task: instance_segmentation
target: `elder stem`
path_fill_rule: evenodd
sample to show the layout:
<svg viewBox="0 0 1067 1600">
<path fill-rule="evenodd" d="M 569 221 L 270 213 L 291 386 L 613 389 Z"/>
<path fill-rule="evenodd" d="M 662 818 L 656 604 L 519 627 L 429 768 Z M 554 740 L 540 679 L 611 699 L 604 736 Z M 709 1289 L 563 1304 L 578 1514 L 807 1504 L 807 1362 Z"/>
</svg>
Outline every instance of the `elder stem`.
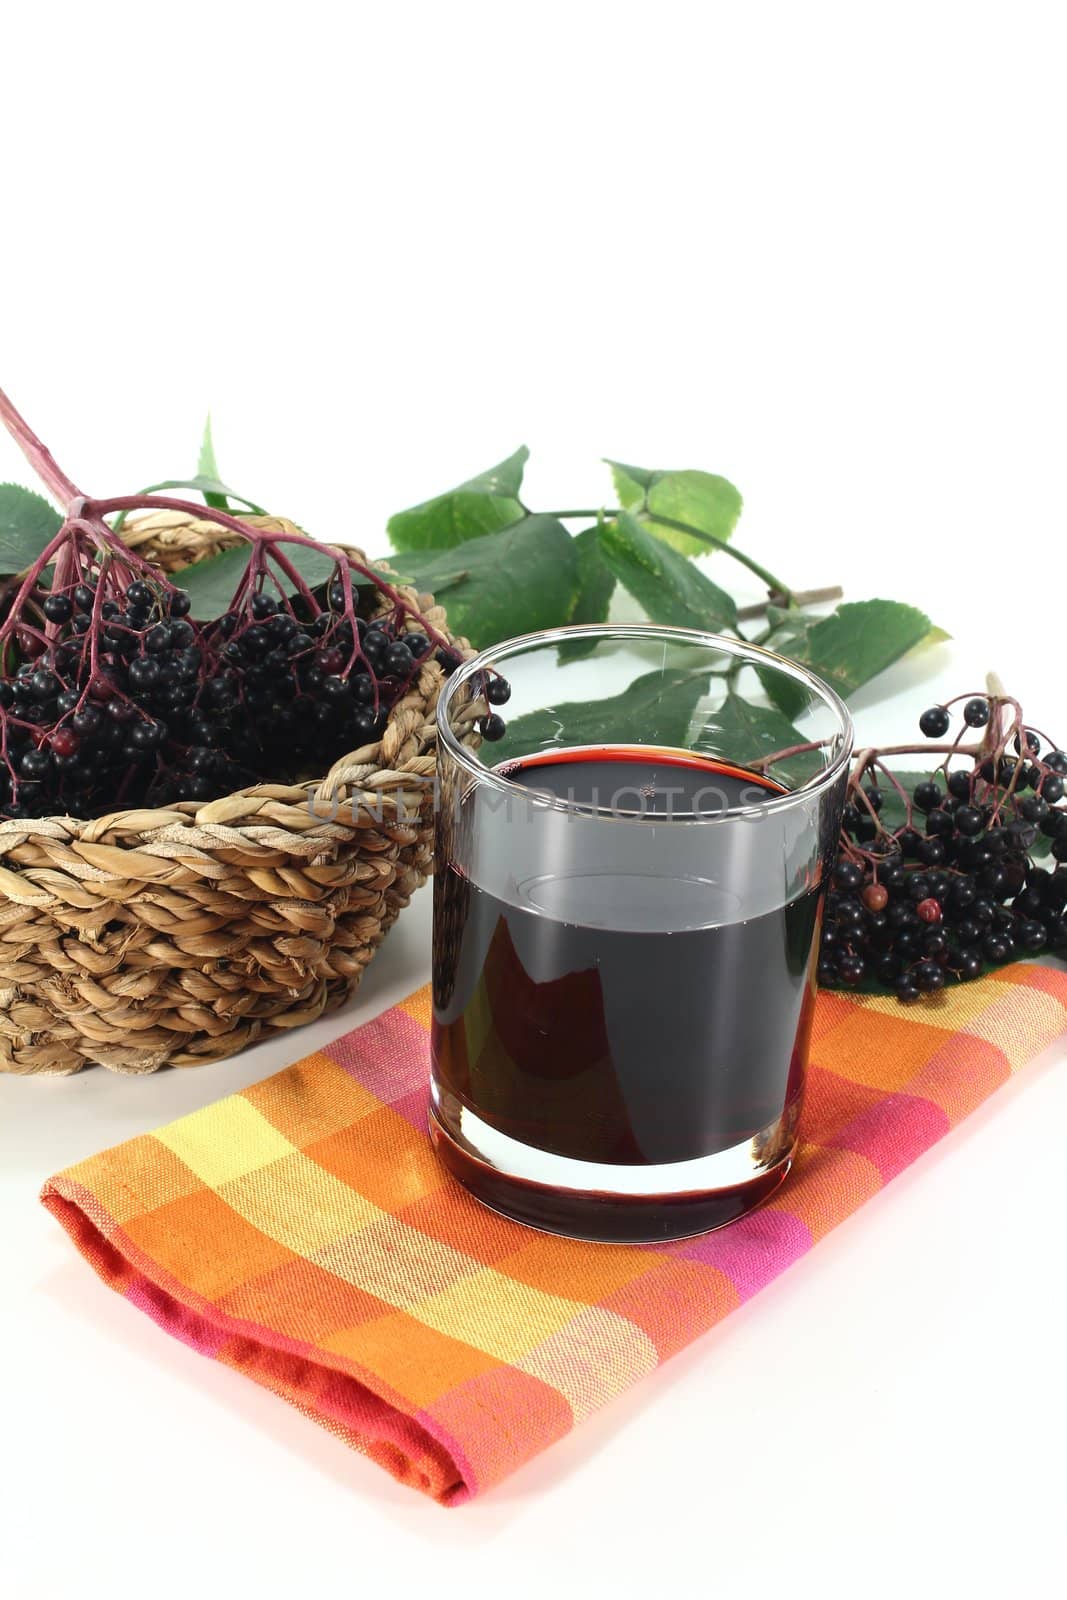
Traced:
<svg viewBox="0 0 1067 1600">
<path fill-rule="evenodd" d="M 397 609 L 417 619 L 438 646 L 451 649 L 449 640 L 432 627 L 411 603 L 379 573 L 344 551 L 296 532 L 284 532 L 250 527 L 239 519 L 214 507 L 202 507 L 173 497 L 157 495 L 131 495 L 90 502 L 92 511 L 101 516 L 124 510 L 155 509 L 171 510 L 203 520 L 213 521 L 236 532 L 250 542 L 270 545 L 275 558 L 285 570 L 286 558 L 277 547 L 281 544 L 297 545 L 331 557 L 342 568 L 346 565 L 368 579 L 382 595 L 389 599 Z M 294 568 L 292 581 L 299 583 L 301 593 L 307 598 L 313 598 Z"/>
<path fill-rule="evenodd" d="M 0 417 L 8 431 L 18 444 L 35 471 L 51 492 L 64 506 L 81 497 L 81 492 L 59 467 L 48 449 L 29 426 L 2 389 L 0 389 Z"/>
</svg>

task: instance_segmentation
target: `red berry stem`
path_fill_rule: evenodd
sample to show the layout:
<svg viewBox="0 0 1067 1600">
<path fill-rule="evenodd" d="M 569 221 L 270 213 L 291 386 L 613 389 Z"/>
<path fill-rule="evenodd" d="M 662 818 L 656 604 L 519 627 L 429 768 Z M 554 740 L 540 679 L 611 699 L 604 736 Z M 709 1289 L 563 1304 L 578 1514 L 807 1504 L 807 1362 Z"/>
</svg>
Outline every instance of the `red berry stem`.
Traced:
<svg viewBox="0 0 1067 1600">
<path fill-rule="evenodd" d="M 65 506 L 81 497 L 81 492 L 59 467 L 48 449 L 29 426 L 5 393 L 0 388 L 0 417 L 9 433 L 19 445 L 30 464 L 55 498 Z"/>
<path fill-rule="evenodd" d="M 312 598 L 303 580 L 277 547 L 286 544 L 301 546 L 332 557 L 337 563 L 343 583 L 346 570 L 358 572 L 400 611 L 418 620 L 434 643 L 443 648 L 450 648 L 449 640 L 433 628 L 410 602 L 378 572 L 344 551 L 301 534 L 252 527 L 239 519 L 214 507 L 201 507 L 180 499 L 159 495 L 132 495 L 91 502 L 91 509 L 102 517 L 120 511 L 159 509 L 176 511 L 188 516 L 215 522 L 235 532 L 253 544 L 260 543 L 271 547 L 271 556 L 298 587 L 304 600 Z M 350 575 L 348 593 L 352 594 Z"/>
</svg>

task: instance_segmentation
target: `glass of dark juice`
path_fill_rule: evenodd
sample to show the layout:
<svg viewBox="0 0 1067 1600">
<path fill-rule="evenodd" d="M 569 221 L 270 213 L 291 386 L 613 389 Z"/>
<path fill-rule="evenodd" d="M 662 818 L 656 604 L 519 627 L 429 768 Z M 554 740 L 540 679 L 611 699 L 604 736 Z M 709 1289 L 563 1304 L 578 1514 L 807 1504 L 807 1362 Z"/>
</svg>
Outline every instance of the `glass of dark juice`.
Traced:
<svg viewBox="0 0 1067 1600">
<path fill-rule="evenodd" d="M 789 1173 L 805 1079 L 824 884 L 835 853 L 852 743 L 851 718 L 835 691 L 801 666 L 735 639 L 648 623 L 555 629 L 509 641 L 464 664 L 451 677 L 440 700 L 433 974 L 431 1133 L 440 1159 L 482 1202 L 514 1218 L 550 1231 L 604 1241 L 662 1240 L 702 1232 L 737 1219 L 773 1192 Z"/>
</svg>

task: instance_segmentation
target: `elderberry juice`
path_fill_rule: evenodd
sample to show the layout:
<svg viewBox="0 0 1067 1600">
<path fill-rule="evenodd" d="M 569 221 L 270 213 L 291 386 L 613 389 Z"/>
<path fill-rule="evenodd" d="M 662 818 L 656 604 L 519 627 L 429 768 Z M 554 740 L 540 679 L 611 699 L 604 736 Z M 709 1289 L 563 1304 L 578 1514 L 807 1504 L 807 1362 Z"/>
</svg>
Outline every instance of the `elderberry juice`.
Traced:
<svg viewBox="0 0 1067 1600">
<path fill-rule="evenodd" d="M 464 868 L 446 854 L 436 879 L 433 1053 L 437 1147 L 458 1176 L 490 1204 L 537 1225 L 604 1238 L 645 1238 L 680 1231 L 671 1210 L 686 1202 L 685 1231 L 701 1231 L 737 1216 L 753 1204 L 753 1179 L 769 1192 L 784 1177 L 795 1136 L 815 991 L 813 977 L 821 898 L 820 871 L 797 870 L 789 819 L 771 825 L 763 807 L 782 787 L 746 770 L 676 752 L 621 748 L 546 752 L 501 769 L 516 789 L 516 804 L 459 820 Z M 745 829 L 701 823 L 718 809 L 747 816 Z M 545 807 L 524 816 L 523 791 L 531 800 L 563 800 L 576 810 Z"/>
</svg>

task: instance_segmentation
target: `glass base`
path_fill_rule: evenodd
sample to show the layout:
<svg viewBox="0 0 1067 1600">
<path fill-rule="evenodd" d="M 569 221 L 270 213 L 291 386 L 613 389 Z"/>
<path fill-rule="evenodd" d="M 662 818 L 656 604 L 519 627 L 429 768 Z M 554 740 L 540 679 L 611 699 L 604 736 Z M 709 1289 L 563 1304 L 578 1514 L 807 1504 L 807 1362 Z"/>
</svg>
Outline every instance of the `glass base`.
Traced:
<svg viewBox="0 0 1067 1600">
<path fill-rule="evenodd" d="M 574 1160 L 525 1146 L 499 1133 L 463 1105 L 431 1103 L 429 1122 L 430 1138 L 441 1164 L 481 1202 L 512 1219 L 541 1230 L 594 1242 L 660 1242 L 708 1232 L 738 1220 L 773 1194 L 787 1176 L 792 1161 L 796 1117 L 787 1113 L 773 1125 L 736 1146 L 700 1160 L 664 1166 L 611 1166 Z"/>
</svg>

